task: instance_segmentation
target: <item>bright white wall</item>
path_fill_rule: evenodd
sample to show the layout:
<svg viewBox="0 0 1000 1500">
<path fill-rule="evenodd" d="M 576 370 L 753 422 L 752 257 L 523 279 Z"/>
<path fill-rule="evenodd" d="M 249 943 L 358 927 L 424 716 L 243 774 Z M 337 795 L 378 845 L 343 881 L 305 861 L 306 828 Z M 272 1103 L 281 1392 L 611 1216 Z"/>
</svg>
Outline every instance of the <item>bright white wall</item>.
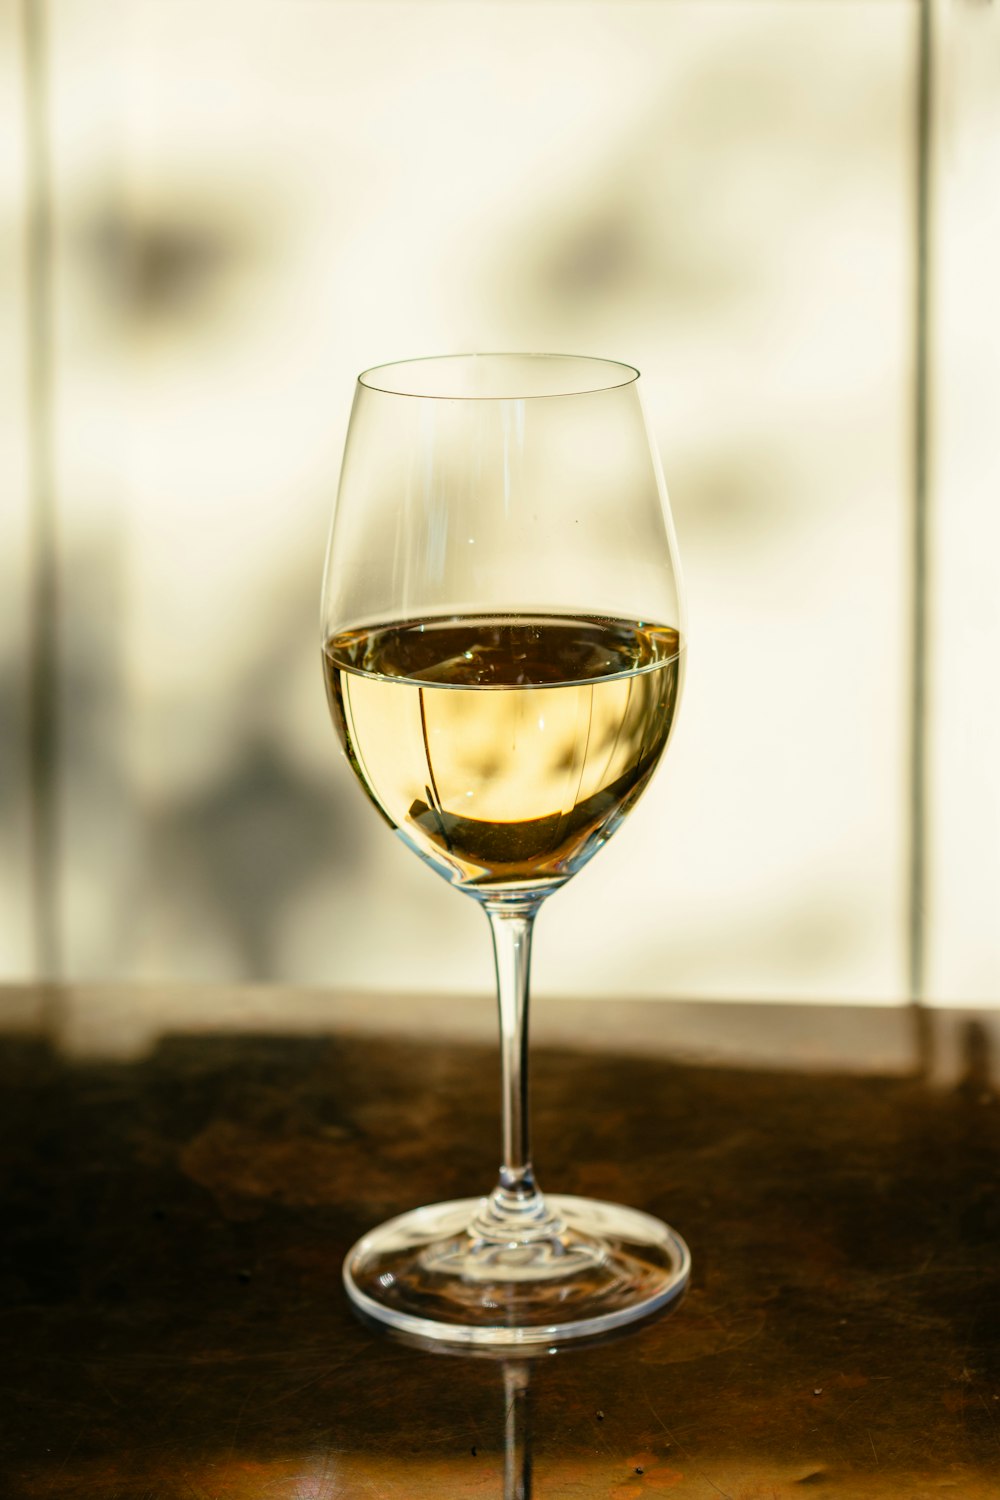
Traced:
<svg viewBox="0 0 1000 1500">
<path fill-rule="evenodd" d="M 995 7 L 955 4 L 939 9 L 940 129 L 936 144 L 937 210 L 935 245 L 938 286 L 933 331 L 935 340 L 934 517 L 930 563 L 932 578 L 932 686 L 929 747 L 933 782 L 930 829 L 929 974 L 931 992 L 948 1002 L 995 1003 L 1000 995 L 1000 688 L 996 664 L 1000 657 L 1000 275 L 1000 15 Z"/>
<path fill-rule="evenodd" d="M 54 0 L 50 80 L 57 207 L 57 432 L 62 581 L 63 858 L 58 874 L 67 971 L 75 977 L 277 978 L 346 986 L 470 992 L 490 983 L 483 919 L 387 835 L 338 758 L 319 683 L 316 614 L 322 552 L 355 372 L 382 359 L 457 349 L 532 347 L 603 354 L 639 363 L 676 511 L 691 600 L 689 682 L 675 740 L 659 778 L 619 838 L 541 914 L 535 988 L 587 995 L 900 1000 L 905 992 L 915 4 L 910 0 L 751 0 L 554 0 L 515 5 L 494 0 L 112 1 Z M 955 935 L 937 938 L 937 987 L 954 999 L 997 990 L 986 896 L 971 914 L 961 895 L 970 844 L 937 836 L 933 917 Z M 934 574 L 937 606 L 960 632 L 965 552 Z M 971 290 L 985 273 L 956 223 L 951 265 Z M 968 952 L 962 923 L 975 927 L 985 957 L 968 979 L 953 955 Z M 939 789 L 952 748 L 935 747 L 935 816 L 957 828 Z M 23 914 L 6 948 L 6 971 L 24 973 Z M 998 840 L 977 829 L 981 867 L 994 870 Z"/>
</svg>

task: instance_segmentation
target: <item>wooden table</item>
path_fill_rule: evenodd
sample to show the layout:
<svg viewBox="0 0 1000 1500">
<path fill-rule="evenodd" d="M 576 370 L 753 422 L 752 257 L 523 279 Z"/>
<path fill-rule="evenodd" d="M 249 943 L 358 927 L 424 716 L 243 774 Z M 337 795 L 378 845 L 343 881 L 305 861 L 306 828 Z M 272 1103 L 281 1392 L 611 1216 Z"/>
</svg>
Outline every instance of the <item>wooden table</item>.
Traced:
<svg viewBox="0 0 1000 1500">
<path fill-rule="evenodd" d="M 362 1230 L 412 1204 L 476 1193 L 493 1185 L 497 1128 L 497 1065 L 489 1003 L 325 996 L 301 990 L 0 989 L 0 1092 L 3 1211 L 0 1252 L 0 1496 L 68 1500 L 418 1500 L 425 1497 L 579 1497 L 776 1500 L 807 1496 L 975 1500 L 1000 1497 L 1000 1141 L 995 1016 L 801 1008 L 539 1003 L 534 1076 L 536 1159 L 544 1186 L 617 1199 L 667 1218 L 687 1237 L 695 1260 L 692 1289 L 676 1312 L 612 1343 L 511 1362 L 432 1355 L 393 1343 L 356 1322 L 340 1288 L 341 1257 Z"/>
</svg>

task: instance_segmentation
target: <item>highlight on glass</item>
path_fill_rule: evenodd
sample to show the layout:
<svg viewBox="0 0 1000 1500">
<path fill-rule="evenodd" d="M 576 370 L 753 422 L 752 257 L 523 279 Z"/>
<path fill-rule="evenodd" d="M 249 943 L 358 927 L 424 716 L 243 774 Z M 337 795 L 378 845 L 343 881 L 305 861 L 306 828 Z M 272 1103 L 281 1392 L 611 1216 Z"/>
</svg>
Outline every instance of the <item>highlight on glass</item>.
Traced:
<svg viewBox="0 0 1000 1500">
<path fill-rule="evenodd" d="M 638 371 L 613 361 L 572 356 L 498 354 L 426 358 L 369 370 L 358 378 L 326 560 L 322 609 L 322 657 L 330 712 L 349 764 L 377 811 L 417 856 L 485 911 L 491 930 L 499 1007 L 502 1117 L 499 1179 L 487 1196 L 411 1209 L 362 1237 L 343 1268 L 347 1292 L 364 1314 L 413 1335 L 459 1345 L 527 1345 L 599 1334 L 650 1314 L 682 1293 L 691 1271 L 688 1249 L 673 1229 L 636 1209 L 567 1195 L 543 1195 L 534 1172 L 529 1134 L 528 1009 L 532 929 L 539 907 L 599 850 L 639 800 L 669 741 L 682 688 L 686 645 L 676 542 L 660 465 L 641 407 Z"/>
</svg>

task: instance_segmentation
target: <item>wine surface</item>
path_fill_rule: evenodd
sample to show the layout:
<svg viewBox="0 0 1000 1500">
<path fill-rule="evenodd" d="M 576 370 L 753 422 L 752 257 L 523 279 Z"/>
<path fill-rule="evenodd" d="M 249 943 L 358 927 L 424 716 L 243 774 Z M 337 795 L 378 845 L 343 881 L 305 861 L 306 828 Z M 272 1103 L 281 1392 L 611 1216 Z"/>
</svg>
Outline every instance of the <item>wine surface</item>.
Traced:
<svg viewBox="0 0 1000 1500">
<path fill-rule="evenodd" d="M 571 876 L 613 832 L 651 776 L 669 737 L 680 689 L 682 644 L 676 629 L 627 621 L 538 615 L 494 618 L 436 618 L 352 630 L 328 639 L 324 648 L 325 677 L 332 716 L 352 767 L 373 801 L 406 842 L 452 882 L 485 895 L 489 890 L 550 888 Z"/>
</svg>

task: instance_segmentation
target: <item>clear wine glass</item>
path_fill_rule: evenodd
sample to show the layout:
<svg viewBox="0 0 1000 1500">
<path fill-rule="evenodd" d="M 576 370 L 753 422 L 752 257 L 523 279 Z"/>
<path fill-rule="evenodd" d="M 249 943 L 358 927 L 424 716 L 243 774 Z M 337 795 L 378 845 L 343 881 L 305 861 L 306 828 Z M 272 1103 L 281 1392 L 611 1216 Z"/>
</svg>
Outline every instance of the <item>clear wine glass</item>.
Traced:
<svg viewBox="0 0 1000 1500">
<path fill-rule="evenodd" d="M 492 932 L 499 1004 L 502 1084 L 502 1158 L 498 1182 L 489 1196 L 413 1209 L 365 1235 L 351 1250 L 343 1268 L 347 1292 L 363 1313 L 410 1334 L 453 1344 L 526 1345 L 597 1335 L 649 1314 L 682 1292 L 691 1268 L 686 1245 L 672 1229 L 640 1211 L 570 1196 L 543 1196 L 535 1179 L 529 1142 L 527 1029 L 530 947 L 535 913 L 610 837 L 642 792 L 667 745 L 681 690 L 685 650 L 676 543 L 660 467 L 642 412 L 636 369 L 611 361 L 570 356 L 501 354 L 425 358 L 371 369 L 358 378 L 326 563 L 322 612 L 323 661 L 329 703 L 348 761 L 372 802 L 412 851 L 485 910 Z"/>
</svg>

